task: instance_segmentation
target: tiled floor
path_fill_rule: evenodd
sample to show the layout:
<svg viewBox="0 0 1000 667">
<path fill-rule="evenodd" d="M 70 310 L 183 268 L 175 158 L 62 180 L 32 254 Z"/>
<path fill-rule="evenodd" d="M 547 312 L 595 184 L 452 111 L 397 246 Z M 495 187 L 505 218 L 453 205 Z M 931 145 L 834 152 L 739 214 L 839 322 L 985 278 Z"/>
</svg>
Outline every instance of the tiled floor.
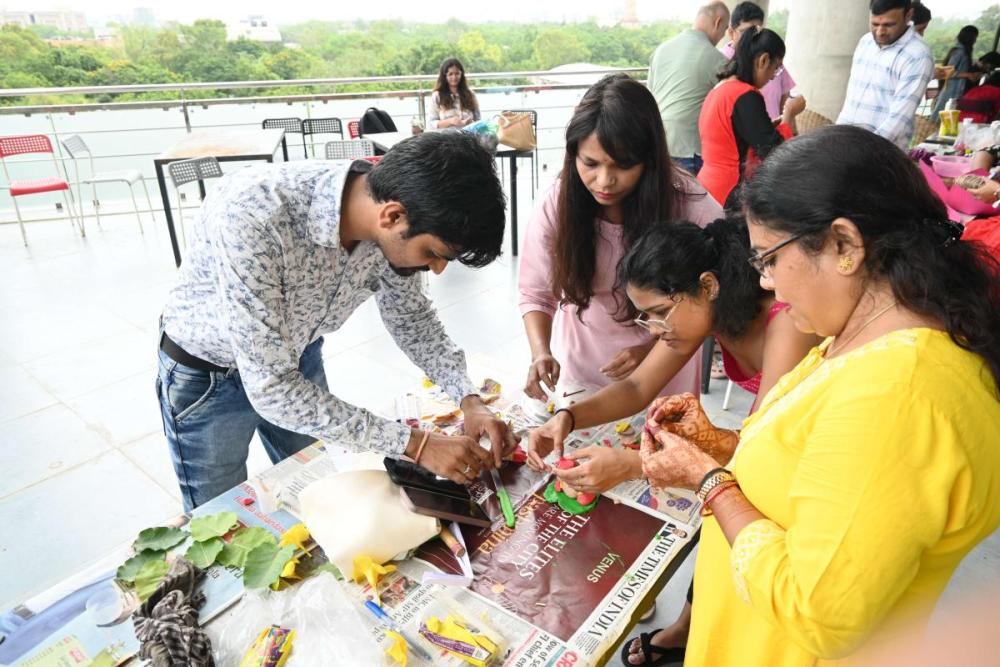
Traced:
<svg viewBox="0 0 1000 667">
<path fill-rule="evenodd" d="M 105 218 L 103 231 L 90 223 L 88 239 L 80 240 L 64 222 L 29 225 L 30 248 L 23 247 L 16 225 L 0 225 L 0 414 L 0 518 L 4 527 L 0 543 L 0 608 L 49 585 L 129 539 L 139 530 L 181 511 L 153 389 L 157 317 L 175 272 L 163 223 L 141 235 L 130 216 Z M 430 292 L 449 333 L 468 353 L 473 377 L 493 376 L 509 388 L 521 385 L 529 356 L 516 306 L 516 260 L 508 256 L 476 272 L 457 265 L 430 279 Z M 385 331 L 371 301 L 339 331 L 327 337 L 324 354 L 328 379 L 334 391 L 344 399 L 386 413 L 390 398 L 414 387 L 423 374 L 398 351 Z M 974 553 L 958 578 L 967 588 L 1000 578 L 1000 538 L 995 534 L 992 543 Z M 705 403 L 716 422 L 735 426 L 750 406 L 748 395 L 737 389 L 729 412 L 720 411 L 724 384 L 716 381 Z M 661 626 L 678 610 L 688 583 L 681 577 L 660 596 L 663 603 L 649 627 Z M 250 472 L 269 465 L 261 447 L 251 447 Z M 521 208 L 522 232 L 532 208 L 525 180 Z"/>
</svg>

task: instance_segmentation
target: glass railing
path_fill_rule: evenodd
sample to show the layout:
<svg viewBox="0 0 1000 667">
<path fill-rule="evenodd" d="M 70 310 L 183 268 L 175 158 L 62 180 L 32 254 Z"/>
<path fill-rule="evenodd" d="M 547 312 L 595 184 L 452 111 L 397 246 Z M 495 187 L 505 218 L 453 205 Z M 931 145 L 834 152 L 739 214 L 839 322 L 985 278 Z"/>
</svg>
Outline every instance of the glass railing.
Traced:
<svg viewBox="0 0 1000 667">
<path fill-rule="evenodd" d="M 347 122 L 358 119 L 372 105 L 389 112 L 400 131 L 408 130 L 414 117 L 425 121 L 425 103 L 434 82 L 435 76 L 407 76 L 283 81 L 255 81 L 99 87 L 13 89 L 0 90 L 0 98 L 42 96 L 51 103 L 38 105 L 0 106 L 0 135 L 47 134 L 53 142 L 56 158 L 68 180 L 75 179 L 76 169 L 59 141 L 80 134 L 94 156 L 94 169 L 100 172 L 138 169 L 149 187 L 155 212 L 160 210 L 152 159 L 191 131 L 259 128 L 265 118 L 341 118 L 347 139 Z M 483 117 L 490 117 L 504 110 L 531 109 L 538 113 L 538 168 L 542 173 L 558 171 L 563 160 L 564 128 L 584 90 L 599 77 L 612 71 L 623 71 L 644 79 L 646 68 L 589 70 L 569 73 L 547 72 L 505 72 L 468 75 L 479 101 Z M 33 195 L 18 200 L 25 221 L 51 220 L 64 217 L 59 193 Z M 6 161 L 12 179 L 52 177 L 55 172 L 50 156 L 29 155 L 10 158 Z M 101 216 L 134 212 L 130 194 L 125 184 L 100 185 L 97 192 Z M 0 183 L 0 224 L 16 221 L 7 182 Z M 311 157 L 322 156 L 324 142 L 341 138 L 337 135 L 313 135 L 307 138 L 306 153 Z M 296 134 L 288 135 L 289 159 L 303 159 L 303 136 Z M 74 189 L 86 216 L 94 215 L 90 186 Z M 256 93 L 248 97 L 204 97 L 204 90 Z M 163 100 L 115 101 L 116 96 L 163 94 Z M 260 95 L 262 90 L 294 87 L 309 92 L 297 94 Z M 81 179 L 88 178 L 91 166 L 86 158 L 77 165 Z M 374 89 L 363 92 L 336 92 L 359 83 Z M 139 197 L 140 210 L 148 212 L 145 197 Z M 189 193 L 185 198 L 193 204 L 196 197 Z M 75 103 L 82 95 L 87 102 Z"/>
</svg>

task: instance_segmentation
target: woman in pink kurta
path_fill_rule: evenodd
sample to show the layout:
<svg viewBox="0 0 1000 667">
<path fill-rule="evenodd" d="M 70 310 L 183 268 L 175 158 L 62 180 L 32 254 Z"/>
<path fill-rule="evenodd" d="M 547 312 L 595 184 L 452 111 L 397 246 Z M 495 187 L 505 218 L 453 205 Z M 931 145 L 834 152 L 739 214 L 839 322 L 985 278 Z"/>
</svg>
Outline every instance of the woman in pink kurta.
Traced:
<svg viewBox="0 0 1000 667">
<path fill-rule="evenodd" d="M 628 244 L 635 241 L 646 227 L 659 219 L 689 220 L 703 226 L 722 215 L 722 209 L 692 176 L 672 166 L 657 105 L 649 90 L 626 75 L 610 75 L 588 89 L 567 128 L 567 150 L 562 174 L 545 196 L 526 234 L 519 275 L 520 307 L 532 350 L 532 361 L 525 390 L 529 396 L 544 400 L 541 383 L 553 390 L 559 378 L 597 388 L 627 376 L 642 360 L 655 341 L 647 331 L 630 322 L 637 314 L 620 288 L 615 285 L 617 266 Z M 664 394 L 698 391 L 700 362 L 699 353 L 664 387 Z"/>
</svg>

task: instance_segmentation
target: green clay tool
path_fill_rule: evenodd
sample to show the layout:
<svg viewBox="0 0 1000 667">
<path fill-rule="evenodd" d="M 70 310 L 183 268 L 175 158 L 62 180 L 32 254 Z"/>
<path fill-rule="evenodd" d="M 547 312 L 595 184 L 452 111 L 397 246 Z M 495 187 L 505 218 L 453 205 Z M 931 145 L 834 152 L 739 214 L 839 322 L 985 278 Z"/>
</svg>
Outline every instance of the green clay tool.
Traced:
<svg viewBox="0 0 1000 667">
<path fill-rule="evenodd" d="M 502 510 L 506 525 L 511 528 L 515 526 L 515 517 L 512 505 L 507 491 L 496 469 L 490 469 L 491 475 Z"/>
</svg>

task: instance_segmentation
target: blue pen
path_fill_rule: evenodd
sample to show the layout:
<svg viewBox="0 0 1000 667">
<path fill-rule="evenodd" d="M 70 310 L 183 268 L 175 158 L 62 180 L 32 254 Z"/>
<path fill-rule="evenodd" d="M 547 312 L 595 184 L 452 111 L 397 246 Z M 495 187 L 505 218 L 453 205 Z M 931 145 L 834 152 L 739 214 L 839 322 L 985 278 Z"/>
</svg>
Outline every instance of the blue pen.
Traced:
<svg viewBox="0 0 1000 667">
<path fill-rule="evenodd" d="M 433 657 L 417 644 L 396 625 L 388 614 L 377 604 L 371 600 L 365 600 L 365 607 L 370 611 L 381 621 L 384 626 L 403 637 L 410 649 L 423 659 L 429 662 L 433 661 Z"/>
</svg>

